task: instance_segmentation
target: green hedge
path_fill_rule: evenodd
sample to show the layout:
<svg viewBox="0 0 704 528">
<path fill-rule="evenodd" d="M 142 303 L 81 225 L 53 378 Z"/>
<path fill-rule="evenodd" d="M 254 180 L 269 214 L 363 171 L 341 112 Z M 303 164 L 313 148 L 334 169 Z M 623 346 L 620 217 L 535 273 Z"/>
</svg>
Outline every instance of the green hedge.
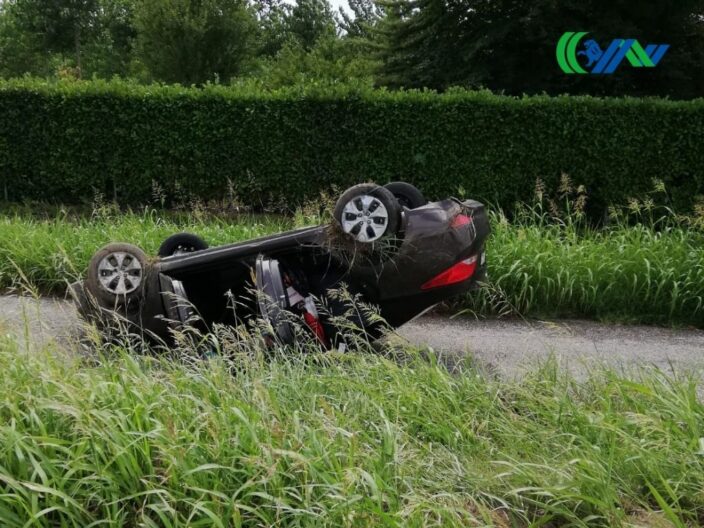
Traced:
<svg viewBox="0 0 704 528">
<path fill-rule="evenodd" d="M 603 99 L 584 97 L 505 97 L 483 92 L 454 91 L 441 95 L 430 92 L 355 91 L 341 86 L 263 92 L 248 88 L 213 86 L 200 89 L 171 86 L 144 86 L 102 81 L 59 83 L 26 79 L 0 82 L 0 179 L 7 199 L 73 202 L 90 200 L 96 190 L 127 205 L 151 200 L 154 181 L 170 196 L 178 190 L 206 199 L 226 195 L 229 181 L 244 201 L 258 201 L 283 196 L 294 202 L 314 195 L 333 184 L 341 188 L 363 181 L 410 180 L 432 197 L 456 194 L 461 187 L 467 195 L 509 206 L 517 200 L 531 199 L 537 176 L 554 185 L 563 171 L 588 189 L 592 206 L 643 195 L 652 189 L 652 178 L 663 179 L 678 208 L 690 208 L 694 196 L 704 192 L 704 100 L 677 102 L 654 99 Z"/>
</svg>

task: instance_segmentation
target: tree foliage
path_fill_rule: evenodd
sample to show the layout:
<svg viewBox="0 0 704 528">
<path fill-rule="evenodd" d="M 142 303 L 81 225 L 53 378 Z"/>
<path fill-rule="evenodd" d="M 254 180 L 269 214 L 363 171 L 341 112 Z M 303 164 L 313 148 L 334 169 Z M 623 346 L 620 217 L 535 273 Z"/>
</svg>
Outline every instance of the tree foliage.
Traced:
<svg viewBox="0 0 704 528">
<path fill-rule="evenodd" d="M 35 41 L 43 50 L 57 52 L 71 52 L 74 58 L 77 75 L 81 76 L 83 45 L 85 40 L 93 34 L 98 26 L 100 5 L 98 0 L 16 0 L 11 6 L 17 28 L 32 36 Z"/>
<path fill-rule="evenodd" d="M 255 29 L 253 16 L 244 0 L 140 0 L 136 6 L 135 13 L 138 53 L 154 80 L 187 84 L 201 84 L 212 79 L 228 79 L 241 73 L 248 57 Z"/>
<path fill-rule="evenodd" d="M 349 12 L 343 8 L 339 9 L 340 23 L 340 27 L 347 36 L 360 38 L 373 39 L 373 31 L 377 24 L 384 17 L 384 11 L 382 6 L 373 0 L 348 0 Z"/>
<path fill-rule="evenodd" d="M 285 30 L 306 50 L 311 50 L 321 38 L 335 36 L 335 21 L 328 0 L 298 0 L 292 8 L 286 20 L 286 26 Z"/>
<path fill-rule="evenodd" d="M 143 80 L 202 84 L 209 80 L 241 82 L 249 76 L 276 86 L 302 81 L 366 82 L 373 77 L 375 85 L 393 88 L 429 88 L 443 91 L 454 86 L 485 88 L 511 94 L 656 95 L 690 99 L 704 94 L 704 0 L 653 0 L 645 3 L 634 0 L 415 0 L 347 0 L 348 8 L 334 12 L 328 0 L 0 0 L 0 76 L 9 77 L 25 74 L 108 78 L 115 75 Z M 564 31 L 587 31 L 604 49 L 613 38 L 635 38 L 644 43 L 666 43 L 672 46 L 657 68 L 634 68 L 625 63 L 612 75 L 568 75 L 560 70 L 555 59 L 555 45 Z"/>
<path fill-rule="evenodd" d="M 633 0 L 538 0 L 531 2 L 519 0 L 377 0 L 388 12 L 377 31 L 381 43 L 379 83 L 397 87 L 428 87 L 444 89 L 450 86 L 481 86 L 510 93 L 587 93 L 603 95 L 665 95 L 688 98 L 700 95 L 704 86 L 704 1 L 698 0 L 637 2 Z M 645 43 L 667 43 L 672 45 L 667 57 L 658 67 L 651 70 L 623 67 L 611 76 L 567 76 L 556 66 L 555 46 L 562 33 L 575 30 L 588 31 L 605 46 L 612 38 L 636 38 Z"/>
<path fill-rule="evenodd" d="M 28 72 L 41 75 L 46 75 L 50 73 L 46 57 L 40 52 L 41 44 L 41 37 L 32 31 L 28 31 L 20 19 L 19 12 L 15 1 L 0 2 L 0 76 L 7 77 L 13 77 L 20 76 Z"/>
<path fill-rule="evenodd" d="M 263 55 L 269 57 L 274 55 L 286 46 L 294 45 L 302 48 L 307 51 L 311 51 L 320 39 L 334 38 L 336 34 L 336 22 L 328 0 L 298 0 L 294 5 L 283 0 L 264 0 L 257 3 L 257 11 L 260 24 L 262 45 L 260 50 Z"/>
<path fill-rule="evenodd" d="M 296 40 L 287 42 L 274 57 L 261 61 L 255 79 L 260 86 L 270 89 L 276 89 L 281 87 L 317 83 L 329 84 L 344 83 L 371 87 L 373 83 L 373 73 L 379 65 L 374 59 L 359 49 L 362 44 L 354 40 L 343 40 L 330 36 L 319 38 L 314 47 L 308 51 Z"/>
<path fill-rule="evenodd" d="M 8 0 L 0 4 L 0 75 L 8 77 L 19 76 L 28 73 L 41 76 L 63 72 L 71 75 L 89 77 L 95 75 L 106 77 L 117 75 L 128 75 L 131 62 L 132 46 L 135 34 L 132 22 L 133 0 Z"/>
<path fill-rule="evenodd" d="M 133 53 L 137 33 L 133 21 L 135 4 L 134 0 L 100 0 L 100 20 L 93 39 L 86 43 L 85 58 L 85 68 L 90 74 L 100 77 L 109 78 L 115 75 L 132 76 L 135 60 Z"/>
<path fill-rule="evenodd" d="M 260 0 L 256 5 L 256 14 L 258 22 L 258 50 L 262 57 L 270 57 L 276 54 L 284 45 L 288 37 L 286 29 L 286 20 L 291 7 L 282 0 Z"/>
</svg>

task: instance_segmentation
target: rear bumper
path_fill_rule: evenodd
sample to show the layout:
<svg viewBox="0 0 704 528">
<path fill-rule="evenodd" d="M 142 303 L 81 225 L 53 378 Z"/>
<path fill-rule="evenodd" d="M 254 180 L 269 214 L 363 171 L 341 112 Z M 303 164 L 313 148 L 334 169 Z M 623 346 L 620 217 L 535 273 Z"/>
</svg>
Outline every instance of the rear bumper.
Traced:
<svg viewBox="0 0 704 528">
<path fill-rule="evenodd" d="M 462 202 L 454 199 L 438 203 L 448 216 L 438 218 L 443 222 L 442 229 L 435 228 L 430 236 L 418 236 L 418 232 L 410 231 L 404 244 L 408 248 L 394 264 L 394 268 L 380 278 L 380 287 L 382 294 L 378 301 L 382 315 L 392 327 L 398 327 L 430 307 L 453 297 L 478 288 L 486 277 L 486 261 L 484 255 L 484 245 L 490 233 L 489 221 L 483 204 L 470 200 Z M 480 261 L 472 276 L 461 282 L 422 291 L 423 284 L 457 263 L 474 255 Z M 471 222 L 458 228 L 452 227 L 452 219 L 458 214 L 464 214 L 471 218 Z M 432 221 L 429 214 L 420 221 Z M 434 216 L 442 213 L 432 212 Z M 410 227 L 415 227 L 412 221 Z"/>
<path fill-rule="evenodd" d="M 405 296 L 401 298 L 391 299 L 387 300 L 380 304 L 381 314 L 391 327 L 396 328 L 408 322 L 429 308 L 457 296 L 479 288 L 481 285 L 481 279 L 476 279 L 478 272 L 475 276 L 461 283 L 443 287 L 433 290 Z"/>
</svg>

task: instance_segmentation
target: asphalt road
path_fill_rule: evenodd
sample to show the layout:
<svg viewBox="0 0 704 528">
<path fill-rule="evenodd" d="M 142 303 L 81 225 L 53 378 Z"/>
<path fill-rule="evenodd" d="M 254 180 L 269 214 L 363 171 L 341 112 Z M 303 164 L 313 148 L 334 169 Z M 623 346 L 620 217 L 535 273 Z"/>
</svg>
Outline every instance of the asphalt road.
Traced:
<svg viewBox="0 0 704 528">
<path fill-rule="evenodd" d="M 415 345 L 428 345 L 452 362 L 459 356 L 470 355 L 480 367 L 503 376 L 511 377 L 519 375 L 552 357 L 563 367 L 577 374 L 586 372 L 591 366 L 603 363 L 621 369 L 628 370 L 638 366 L 651 365 L 667 370 L 704 372 L 704 331 L 693 329 L 674 329 L 643 326 L 622 326 L 575 320 L 565 320 L 557 322 L 510 320 L 476 320 L 464 318 L 451 319 L 437 315 L 426 315 L 400 328 L 398 334 Z M 13 296 L 0 296 L 0 333 L 13 333 L 30 346 L 37 346 L 49 340 L 61 340 L 75 334 L 79 323 L 72 304 L 56 299 L 23 299 Z"/>
</svg>

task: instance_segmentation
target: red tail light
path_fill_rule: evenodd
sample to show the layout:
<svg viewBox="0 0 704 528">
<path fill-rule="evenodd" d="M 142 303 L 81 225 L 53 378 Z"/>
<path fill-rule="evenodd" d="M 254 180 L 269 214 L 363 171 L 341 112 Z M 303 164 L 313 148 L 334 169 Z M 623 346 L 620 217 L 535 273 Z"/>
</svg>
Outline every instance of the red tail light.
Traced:
<svg viewBox="0 0 704 528">
<path fill-rule="evenodd" d="M 455 216 L 451 223 L 451 227 L 456 229 L 457 228 L 470 224 L 472 222 L 472 218 L 463 214 L 457 214 L 459 215 Z"/>
<path fill-rule="evenodd" d="M 431 279 L 421 286 L 421 290 L 426 290 L 458 283 L 467 280 L 474 274 L 477 264 L 477 257 L 474 256 L 459 262 Z"/>
</svg>

